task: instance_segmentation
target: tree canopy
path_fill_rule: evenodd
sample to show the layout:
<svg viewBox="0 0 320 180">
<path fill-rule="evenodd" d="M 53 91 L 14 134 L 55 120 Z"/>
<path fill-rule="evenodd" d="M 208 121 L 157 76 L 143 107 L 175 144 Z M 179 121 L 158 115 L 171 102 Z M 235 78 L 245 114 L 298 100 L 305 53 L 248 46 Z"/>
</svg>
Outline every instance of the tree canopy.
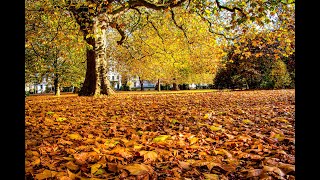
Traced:
<svg viewBox="0 0 320 180">
<path fill-rule="evenodd" d="M 38 1 L 26 0 L 27 19 L 30 29 L 34 28 L 41 22 L 46 22 L 46 15 L 54 16 L 58 11 L 61 18 L 56 18 L 55 22 L 56 26 L 50 24 L 51 30 L 59 30 L 60 34 L 66 34 L 59 39 L 58 33 L 54 34 L 42 33 L 46 30 L 36 32 L 42 36 L 36 36 L 41 44 L 39 51 L 62 49 L 71 52 L 80 53 L 79 48 L 86 46 L 86 56 L 80 56 L 86 58 L 86 74 L 82 90 L 79 95 L 113 94 L 109 81 L 105 75 L 108 70 L 108 59 L 113 59 L 126 66 L 127 71 L 149 80 L 162 79 L 170 83 L 174 78 L 177 83 L 199 82 L 206 77 L 214 76 L 218 66 L 223 65 L 222 60 L 228 58 L 227 53 L 231 50 L 241 58 L 248 59 L 252 56 L 270 55 L 276 61 L 283 57 L 286 58 L 293 55 L 295 50 L 294 40 L 295 32 L 295 1 L 289 0 L 274 0 L 270 1 L 262 0 L 249 1 L 239 0 L 222 1 L 216 0 L 108 0 L 67 0 L 63 1 L 47 0 Z M 35 43 L 32 35 L 28 36 L 27 47 L 34 51 Z M 276 43 L 278 47 L 269 52 L 260 51 L 266 46 L 271 46 Z M 64 25 L 74 30 L 68 34 L 68 28 L 63 29 Z M 38 17 L 30 15 L 36 12 L 42 14 Z M 77 43 L 70 45 L 72 37 Z M 60 53 L 61 58 L 67 53 Z M 40 59 L 32 58 L 37 59 L 36 63 L 40 63 Z M 246 44 L 250 43 L 250 47 Z"/>
</svg>

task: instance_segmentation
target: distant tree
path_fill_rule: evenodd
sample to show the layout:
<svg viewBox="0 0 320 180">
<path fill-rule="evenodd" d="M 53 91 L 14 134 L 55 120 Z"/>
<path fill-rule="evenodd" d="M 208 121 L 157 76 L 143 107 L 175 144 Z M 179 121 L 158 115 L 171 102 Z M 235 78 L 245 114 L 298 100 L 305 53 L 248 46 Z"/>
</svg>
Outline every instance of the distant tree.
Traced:
<svg viewBox="0 0 320 180">
<path fill-rule="evenodd" d="M 61 85 L 66 86 L 75 86 L 79 87 L 81 82 L 84 80 L 85 68 L 85 43 L 79 35 L 78 25 L 68 11 L 53 8 L 52 11 L 26 11 L 25 26 L 25 35 L 26 39 L 25 48 L 25 55 L 26 82 L 34 81 L 37 77 L 37 84 L 44 78 L 55 87 L 55 95 L 60 95 Z M 38 9 L 44 6 L 51 7 L 55 5 L 48 1 L 38 1 L 26 0 L 26 9 Z"/>
<path fill-rule="evenodd" d="M 289 86 L 291 82 L 291 79 L 286 67 L 286 65 L 283 61 L 277 60 L 274 64 L 273 66 L 270 74 L 272 83 L 274 84 L 274 88 L 284 88 Z"/>
<path fill-rule="evenodd" d="M 239 45 L 230 48 L 228 55 L 227 55 L 214 80 L 214 84 L 219 87 L 226 88 L 233 88 L 246 86 L 246 87 L 251 89 L 260 88 L 279 88 L 280 84 L 283 87 L 288 87 L 288 82 L 291 82 L 284 60 L 287 60 L 291 58 L 290 62 L 294 62 L 294 49 L 288 51 L 288 47 L 292 46 L 289 43 L 287 46 L 281 45 L 281 43 L 276 36 L 274 31 L 273 33 L 261 34 L 252 38 L 244 37 L 238 41 Z M 290 66 L 293 73 L 294 73 L 294 67 Z"/>
</svg>

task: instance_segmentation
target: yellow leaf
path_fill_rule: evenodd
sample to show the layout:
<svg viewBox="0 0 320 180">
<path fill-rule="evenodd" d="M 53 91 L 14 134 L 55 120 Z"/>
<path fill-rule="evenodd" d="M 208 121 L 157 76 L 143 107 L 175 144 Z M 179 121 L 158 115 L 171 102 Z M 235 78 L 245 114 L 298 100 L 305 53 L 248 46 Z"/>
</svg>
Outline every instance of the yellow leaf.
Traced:
<svg viewBox="0 0 320 180">
<path fill-rule="evenodd" d="M 207 9 L 205 11 L 209 16 L 211 13 L 211 11 Z"/>
<path fill-rule="evenodd" d="M 279 118 L 275 118 L 271 121 L 279 121 L 285 123 L 289 123 L 287 119 L 286 121 L 286 119 L 282 117 L 277 117 Z"/>
<path fill-rule="evenodd" d="M 100 150 L 93 147 L 94 148 L 92 148 L 95 152 L 100 153 Z"/>
<path fill-rule="evenodd" d="M 241 121 L 244 123 L 247 124 L 252 124 L 254 123 L 250 120 L 246 119 Z"/>
<path fill-rule="evenodd" d="M 135 150 L 139 150 L 144 146 L 142 145 L 138 144 L 140 145 L 134 145 L 133 149 L 134 148 Z"/>
<path fill-rule="evenodd" d="M 195 149 L 197 149 L 201 147 L 198 145 L 191 145 L 190 148 Z"/>
<path fill-rule="evenodd" d="M 66 118 L 62 117 L 58 117 L 60 118 L 56 118 L 56 122 L 57 121 L 61 122 L 66 120 Z"/>
<path fill-rule="evenodd" d="M 194 144 L 194 143 L 198 142 L 198 138 L 197 137 L 193 137 L 189 139 L 190 145 Z"/>
<path fill-rule="evenodd" d="M 50 115 L 55 113 L 51 111 L 48 111 L 47 114 Z"/>
<path fill-rule="evenodd" d="M 166 140 L 171 137 L 170 136 L 170 135 L 161 135 L 159 136 L 158 136 L 152 140 L 155 142 L 161 142 Z"/>
<path fill-rule="evenodd" d="M 283 134 L 275 134 L 274 137 L 275 138 L 279 141 L 283 141 L 285 138 Z"/>
<path fill-rule="evenodd" d="M 97 163 L 91 166 L 91 172 L 92 174 L 96 173 L 101 166 L 101 164 Z"/>
<path fill-rule="evenodd" d="M 210 114 L 205 114 L 204 119 L 209 119 L 210 118 Z"/>
<path fill-rule="evenodd" d="M 68 134 L 69 138 L 73 140 L 81 140 L 82 138 L 82 136 L 76 133 L 72 134 Z"/>
<path fill-rule="evenodd" d="M 219 175 L 215 174 L 211 174 L 203 173 L 203 175 L 204 175 L 206 179 L 211 180 L 219 180 Z"/>
<path fill-rule="evenodd" d="M 210 129 L 213 131 L 218 131 L 222 129 L 221 127 L 214 126 L 210 126 Z"/>
<path fill-rule="evenodd" d="M 118 143 L 121 143 L 119 141 L 112 139 L 107 139 L 109 140 L 105 140 L 107 141 L 103 144 L 107 146 L 107 148 L 111 148 L 115 147 Z"/>
</svg>

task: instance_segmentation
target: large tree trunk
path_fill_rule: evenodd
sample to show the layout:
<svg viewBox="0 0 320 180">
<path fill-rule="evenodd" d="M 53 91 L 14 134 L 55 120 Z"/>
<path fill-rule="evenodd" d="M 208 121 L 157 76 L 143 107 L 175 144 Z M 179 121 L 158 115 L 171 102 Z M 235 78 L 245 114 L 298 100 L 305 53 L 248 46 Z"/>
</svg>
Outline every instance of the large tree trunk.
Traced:
<svg viewBox="0 0 320 180">
<path fill-rule="evenodd" d="M 105 30 L 100 28 L 99 22 L 97 18 L 94 18 L 94 23 L 93 30 L 95 38 L 91 37 L 86 38 L 86 42 L 94 48 L 92 49 L 87 49 L 87 66 L 85 80 L 81 89 L 78 96 L 96 96 L 102 94 L 109 95 L 115 93 L 111 87 L 109 79 L 107 77 L 107 72 L 106 49 L 106 43 Z M 86 37 L 86 33 L 83 34 Z"/>
<path fill-rule="evenodd" d="M 90 37 L 86 39 L 86 41 L 89 45 L 93 46 L 93 49 L 87 49 L 86 56 L 86 60 L 87 64 L 86 71 L 85 79 L 82 87 L 80 91 L 79 92 L 79 96 L 90 96 L 95 95 L 100 93 L 100 88 L 98 88 L 98 75 L 96 59 L 95 48 L 95 39 L 92 37 Z"/>
<path fill-rule="evenodd" d="M 59 75 L 57 74 L 55 74 L 54 81 L 54 86 L 55 90 L 54 93 L 56 96 L 60 96 L 60 90 Z"/>
</svg>

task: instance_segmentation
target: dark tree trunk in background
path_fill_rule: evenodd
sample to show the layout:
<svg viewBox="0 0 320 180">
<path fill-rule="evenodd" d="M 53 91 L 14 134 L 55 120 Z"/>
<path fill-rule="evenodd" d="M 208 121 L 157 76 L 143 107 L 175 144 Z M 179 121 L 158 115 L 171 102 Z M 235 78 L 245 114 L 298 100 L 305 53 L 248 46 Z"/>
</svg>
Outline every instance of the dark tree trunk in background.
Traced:
<svg viewBox="0 0 320 180">
<path fill-rule="evenodd" d="M 155 88 L 156 89 L 154 90 L 161 91 L 160 80 L 159 78 L 156 84 Z"/>
<path fill-rule="evenodd" d="M 143 81 L 139 76 L 140 85 L 141 91 L 144 91 Z"/>
<path fill-rule="evenodd" d="M 55 90 L 54 93 L 56 96 L 60 96 L 60 90 L 59 75 L 57 74 L 53 75 L 55 76 L 54 79 L 54 86 Z"/>
<path fill-rule="evenodd" d="M 177 84 L 178 83 L 173 83 L 173 90 L 178 91 L 176 90 L 180 90 Z"/>
</svg>

